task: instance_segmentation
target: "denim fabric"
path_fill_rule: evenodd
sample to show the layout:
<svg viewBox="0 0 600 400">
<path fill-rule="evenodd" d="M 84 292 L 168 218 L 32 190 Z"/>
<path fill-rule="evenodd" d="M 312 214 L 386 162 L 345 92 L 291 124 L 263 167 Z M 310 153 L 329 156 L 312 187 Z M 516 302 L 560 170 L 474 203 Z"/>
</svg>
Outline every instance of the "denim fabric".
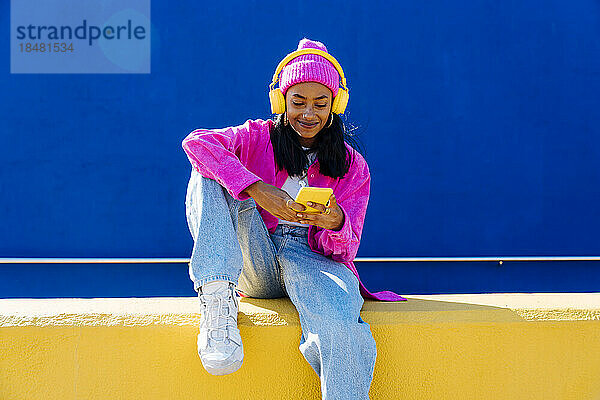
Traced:
<svg viewBox="0 0 600 400">
<path fill-rule="evenodd" d="M 359 280 L 345 265 L 311 250 L 308 244 L 308 227 L 279 224 L 273 234 L 269 233 L 253 199 L 236 200 L 216 180 L 205 178 L 193 169 L 186 197 L 187 220 L 194 242 L 189 271 L 195 290 L 205 283 L 219 279 L 235 282 L 238 291 L 250 297 L 265 298 L 289 297 L 298 312 L 302 331 L 299 350 L 319 377 L 323 399 L 367 399 L 376 360 L 376 344 L 368 324 L 361 319 L 360 312 L 364 301 L 359 291 Z"/>
</svg>

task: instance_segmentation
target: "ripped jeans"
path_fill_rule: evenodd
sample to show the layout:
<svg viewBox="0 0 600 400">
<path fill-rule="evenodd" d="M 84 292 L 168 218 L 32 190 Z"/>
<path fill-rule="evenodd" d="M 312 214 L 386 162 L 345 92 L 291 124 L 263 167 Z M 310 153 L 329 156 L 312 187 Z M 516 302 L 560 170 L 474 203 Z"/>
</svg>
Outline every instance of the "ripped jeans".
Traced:
<svg viewBox="0 0 600 400">
<path fill-rule="evenodd" d="M 299 349 L 306 360 L 320 378 L 322 398 L 328 400 L 368 399 L 376 358 L 376 344 L 368 324 L 361 319 L 360 312 L 364 301 L 359 291 L 358 279 L 345 265 L 312 251 L 307 242 L 308 227 L 279 224 L 274 233 L 270 234 L 252 198 L 242 201 L 235 199 L 215 180 L 203 177 L 193 169 L 186 196 L 186 210 L 188 225 L 194 241 L 189 270 L 189 274 L 196 290 L 205 283 L 215 280 L 226 280 L 236 283 L 236 290 L 249 297 L 264 298 L 289 297 L 298 312 L 302 332 Z"/>
</svg>

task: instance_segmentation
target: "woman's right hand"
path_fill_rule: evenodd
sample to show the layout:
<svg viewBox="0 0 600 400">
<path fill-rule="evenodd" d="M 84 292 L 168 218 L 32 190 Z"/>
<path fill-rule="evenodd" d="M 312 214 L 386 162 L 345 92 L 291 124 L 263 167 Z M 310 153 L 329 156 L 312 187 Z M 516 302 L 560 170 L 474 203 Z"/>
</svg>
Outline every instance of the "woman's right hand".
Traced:
<svg viewBox="0 0 600 400">
<path fill-rule="evenodd" d="M 295 214 L 305 210 L 304 205 L 297 203 L 290 197 L 288 193 L 281 189 L 261 181 L 257 181 L 246 188 L 244 191 L 255 200 L 255 203 L 279 219 L 295 222 L 299 222 L 299 218 Z"/>
</svg>

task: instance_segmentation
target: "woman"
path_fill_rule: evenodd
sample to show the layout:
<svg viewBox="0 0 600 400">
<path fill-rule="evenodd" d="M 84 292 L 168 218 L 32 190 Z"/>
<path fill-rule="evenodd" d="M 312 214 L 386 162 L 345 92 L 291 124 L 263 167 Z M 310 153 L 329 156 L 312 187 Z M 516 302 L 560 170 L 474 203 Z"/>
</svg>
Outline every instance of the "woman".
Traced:
<svg viewBox="0 0 600 400">
<path fill-rule="evenodd" d="M 370 178 L 368 167 L 363 157 L 344 141 L 344 125 L 338 114 L 343 113 L 348 97 L 342 69 L 323 44 L 306 38 L 300 41 L 298 48 L 281 62 L 274 75 L 270 96 L 273 113 L 279 114 L 276 120 L 248 120 L 244 125 L 220 129 L 192 131 L 183 141 L 183 147 L 193 167 L 186 200 L 188 223 L 194 242 L 189 273 L 200 300 L 202 313 L 198 341 L 198 351 L 204 367 L 212 374 L 221 375 L 236 371 L 242 365 L 243 347 L 237 324 L 238 303 L 236 291 L 243 297 L 272 298 L 288 296 L 298 311 L 302 330 L 300 351 L 321 379 L 323 399 L 367 399 L 376 359 L 376 347 L 369 326 L 359 317 L 364 298 L 390 301 L 407 300 L 392 292 L 370 293 L 362 284 L 352 262 L 358 249 L 369 196 Z M 315 214 L 304 213 L 305 207 L 293 200 L 302 185 L 333 188 L 328 204 L 307 204 L 319 211 Z M 279 88 L 273 88 L 279 79 Z"/>
</svg>

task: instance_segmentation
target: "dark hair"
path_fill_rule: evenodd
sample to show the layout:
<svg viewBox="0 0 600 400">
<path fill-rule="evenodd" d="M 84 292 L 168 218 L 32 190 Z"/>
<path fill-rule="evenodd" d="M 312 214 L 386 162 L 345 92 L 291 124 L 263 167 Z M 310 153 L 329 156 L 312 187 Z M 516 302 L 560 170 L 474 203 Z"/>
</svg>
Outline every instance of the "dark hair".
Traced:
<svg viewBox="0 0 600 400">
<path fill-rule="evenodd" d="M 343 142 L 346 142 L 359 153 L 364 156 L 353 133 L 347 131 L 344 123 L 338 114 L 333 114 L 333 120 L 330 127 L 325 127 L 316 135 L 313 147 L 309 150 L 304 150 L 301 145 L 297 134 L 293 129 L 291 124 L 283 125 L 283 113 L 274 118 L 275 124 L 270 133 L 270 138 L 274 152 L 276 164 L 279 170 L 286 169 L 289 176 L 299 176 L 306 170 L 309 161 L 307 154 L 315 151 L 319 166 L 319 173 L 334 178 L 341 178 L 350 170 L 354 158 Z"/>
</svg>

